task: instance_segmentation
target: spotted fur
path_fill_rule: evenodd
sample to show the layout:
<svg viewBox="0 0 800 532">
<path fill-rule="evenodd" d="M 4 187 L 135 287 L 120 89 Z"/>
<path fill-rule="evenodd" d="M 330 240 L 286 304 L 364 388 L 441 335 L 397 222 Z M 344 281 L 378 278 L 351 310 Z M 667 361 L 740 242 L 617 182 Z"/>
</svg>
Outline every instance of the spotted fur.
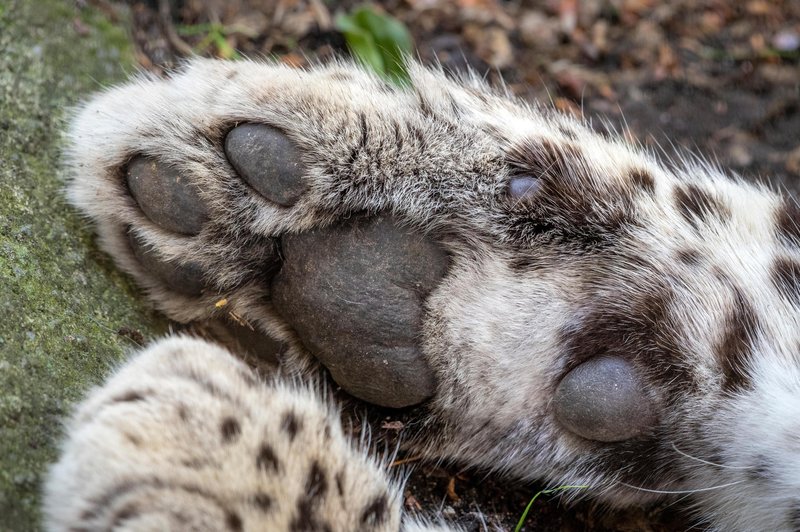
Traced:
<svg viewBox="0 0 800 532">
<path fill-rule="evenodd" d="M 699 519 L 719 530 L 797 530 L 800 484 L 800 210 L 795 203 L 762 186 L 745 183 L 695 159 L 667 165 L 640 147 L 600 135 L 575 120 L 513 99 L 473 77 L 457 80 L 412 64 L 410 88 L 395 88 L 353 66 L 333 65 L 308 71 L 249 62 L 231 63 L 195 60 L 168 81 L 143 79 L 99 95 L 81 111 L 72 127 L 70 199 L 96 221 L 103 245 L 167 315 L 182 322 L 213 316 L 218 293 L 226 294 L 230 308 L 292 346 L 285 363 L 301 367 L 311 360 L 269 304 L 258 270 L 269 236 L 327 225 L 353 212 L 389 211 L 405 222 L 442 240 L 452 258 L 449 273 L 428 299 L 421 345 L 439 383 L 412 444 L 429 458 L 453 458 L 496 473 L 557 484 L 588 484 L 587 495 L 616 506 L 652 501 L 673 494 L 693 493 Z M 71 438 L 48 486 L 50 523 L 109 523 L 152 508 L 157 515 L 167 492 L 189 513 L 232 529 L 246 527 L 257 515 L 299 528 L 336 529 L 339 518 L 387 529 L 399 528 L 398 493 L 374 466 L 339 440 L 334 446 L 315 440 L 320 423 L 336 424 L 305 391 L 280 386 L 252 391 L 240 382 L 235 395 L 226 380 L 245 370 L 230 361 L 222 377 L 208 371 L 213 365 L 182 356 L 171 380 L 149 371 L 132 380 L 125 369 L 81 408 L 71 429 Z M 552 399 L 559 382 L 575 367 L 597 357 L 617 357 L 634 368 L 658 421 L 639 436 L 618 442 L 591 441 L 568 431 L 554 415 Z M 278 208 L 248 192 L 226 161 L 221 145 L 225 132 L 242 121 L 267 123 L 286 132 L 300 148 L 308 168 L 309 191 L 292 208 Z M 223 225 L 211 223 L 197 239 L 172 237 L 148 222 L 123 188 L 119 170 L 137 153 L 159 158 L 194 180 L 215 217 L 240 230 L 222 235 Z M 157 463 L 183 452 L 191 463 L 226 458 L 249 469 L 201 482 L 179 468 L 133 482 L 124 474 L 87 478 L 80 459 L 102 455 L 105 472 L 146 457 Z M 132 255 L 125 231 L 159 248 L 163 259 L 198 264 L 217 291 L 194 299 L 173 292 L 143 270 Z M 194 442 L 147 454 L 136 445 L 137 435 L 163 432 L 180 421 L 176 407 L 190 396 L 221 416 L 203 430 L 204 453 L 195 453 Z M 123 448 L 105 456 L 92 433 L 105 430 Z M 254 423 L 273 423 L 268 440 L 255 438 Z M 136 412 L 142 425 L 115 425 L 127 411 Z M 514 193 L 513 179 L 532 178 L 538 185 Z M 350 496 L 361 511 L 335 513 Z M 194 514 L 201 500 L 214 515 Z M 289 466 L 288 445 L 302 453 Z M 152 354 L 133 364 L 143 370 Z"/>
<path fill-rule="evenodd" d="M 400 484 L 383 473 L 382 465 L 346 439 L 337 412 L 321 401 L 317 392 L 307 386 L 275 381 L 258 381 L 249 368 L 219 347 L 194 339 L 178 337 L 157 343 L 118 371 L 102 388 L 94 391 L 73 416 L 61 461 L 51 471 L 46 493 L 48 528 L 55 530 L 294 530 L 400 530 Z M 338 491 L 332 488 L 335 481 L 342 486 Z"/>
</svg>

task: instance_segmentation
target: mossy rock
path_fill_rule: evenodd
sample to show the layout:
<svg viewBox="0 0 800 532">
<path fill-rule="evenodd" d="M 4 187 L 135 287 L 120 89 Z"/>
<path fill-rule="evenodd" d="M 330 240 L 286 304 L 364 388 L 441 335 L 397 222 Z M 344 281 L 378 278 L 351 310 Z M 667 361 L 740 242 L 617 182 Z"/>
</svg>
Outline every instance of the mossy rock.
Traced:
<svg viewBox="0 0 800 532">
<path fill-rule="evenodd" d="M 89 225 L 63 200 L 63 175 L 59 168 L 64 126 L 70 108 L 87 95 L 121 79 L 132 69 L 132 54 L 126 31 L 125 13 L 108 14 L 60 0 L 13 0 L 0 3 L 0 280 L 0 412 L 0 530 L 38 530 L 42 524 L 39 511 L 41 484 L 48 465 L 55 459 L 63 421 L 73 405 L 91 385 L 98 383 L 138 342 L 162 331 L 152 325 L 160 321 L 145 309 L 127 281 L 94 246 Z"/>
</svg>

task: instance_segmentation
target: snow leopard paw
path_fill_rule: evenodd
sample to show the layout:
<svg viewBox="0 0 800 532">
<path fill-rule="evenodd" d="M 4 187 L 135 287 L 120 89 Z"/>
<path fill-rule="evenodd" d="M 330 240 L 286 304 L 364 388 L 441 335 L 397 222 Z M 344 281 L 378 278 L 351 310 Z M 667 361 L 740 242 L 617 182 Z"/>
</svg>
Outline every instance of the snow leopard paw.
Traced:
<svg viewBox="0 0 800 532">
<path fill-rule="evenodd" d="M 144 80 L 110 91 L 88 103 L 75 120 L 72 130 L 70 198 L 97 222 L 101 242 L 120 267 L 132 275 L 158 307 L 170 317 L 184 323 L 228 314 L 267 333 L 313 354 L 351 395 L 383 406 L 400 407 L 420 403 L 432 395 L 436 381 L 419 345 L 426 298 L 448 271 L 448 252 L 427 230 L 418 196 L 392 189 L 369 153 L 375 140 L 365 138 L 371 125 L 380 123 L 370 100 L 352 124 L 353 114 L 337 98 L 323 99 L 318 78 L 275 66 L 197 61 L 171 80 Z M 357 87 L 365 91 L 379 82 L 364 73 L 359 83 L 340 81 L 341 89 Z M 402 148 L 404 132 L 393 155 L 412 159 L 419 147 L 411 139 L 406 154 Z M 335 69 L 325 75 L 324 83 L 335 83 Z"/>
</svg>

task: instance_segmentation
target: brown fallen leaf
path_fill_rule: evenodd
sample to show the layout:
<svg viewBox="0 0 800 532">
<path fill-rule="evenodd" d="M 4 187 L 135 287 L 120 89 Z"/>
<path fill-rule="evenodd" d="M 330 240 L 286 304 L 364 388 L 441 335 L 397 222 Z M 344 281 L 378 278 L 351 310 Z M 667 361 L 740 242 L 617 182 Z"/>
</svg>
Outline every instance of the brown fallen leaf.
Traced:
<svg viewBox="0 0 800 532">
<path fill-rule="evenodd" d="M 461 501 L 460 497 L 456 494 L 455 489 L 456 476 L 450 476 L 447 487 L 447 496 L 452 502 L 457 503 Z"/>
</svg>

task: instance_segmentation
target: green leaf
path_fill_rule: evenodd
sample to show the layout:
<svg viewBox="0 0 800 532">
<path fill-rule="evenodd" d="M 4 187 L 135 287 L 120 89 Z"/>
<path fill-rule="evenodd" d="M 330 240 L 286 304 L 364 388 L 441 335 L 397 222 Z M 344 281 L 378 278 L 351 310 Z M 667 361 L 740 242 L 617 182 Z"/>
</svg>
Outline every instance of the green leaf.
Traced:
<svg viewBox="0 0 800 532">
<path fill-rule="evenodd" d="M 387 15 L 377 13 L 371 7 L 361 6 L 349 15 L 338 15 L 335 21 L 336 27 L 344 36 L 352 53 L 360 60 L 382 76 L 400 84 L 406 83 L 410 81 L 406 67 L 405 58 L 412 52 L 413 46 L 411 35 L 403 23 Z"/>
<path fill-rule="evenodd" d="M 383 75 L 385 72 L 383 57 L 378 48 L 373 37 L 368 31 L 357 24 L 353 17 L 342 15 L 338 15 L 335 21 L 337 29 L 343 33 L 351 51 L 358 59 L 378 73 Z"/>
<path fill-rule="evenodd" d="M 229 44 L 224 34 L 220 32 L 213 32 L 211 35 L 218 52 L 219 57 L 223 59 L 238 59 L 238 54 L 234 48 Z"/>
</svg>

